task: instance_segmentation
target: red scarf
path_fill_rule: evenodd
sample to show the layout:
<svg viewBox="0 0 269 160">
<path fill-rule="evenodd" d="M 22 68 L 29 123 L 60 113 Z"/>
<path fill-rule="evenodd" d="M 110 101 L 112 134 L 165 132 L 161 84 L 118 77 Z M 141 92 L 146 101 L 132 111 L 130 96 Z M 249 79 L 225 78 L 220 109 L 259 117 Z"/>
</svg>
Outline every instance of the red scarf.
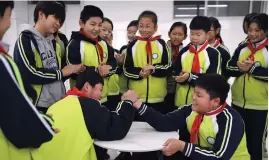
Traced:
<svg viewBox="0 0 269 160">
<path fill-rule="evenodd" d="M 189 47 L 189 51 L 192 53 L 194 53 L 194 56 L 192 66 L 192 72 L 199 73 L 200 73 L 200 67 L 199 54 L 198 56 L 199 52 L 200 52 L 206 48 L 208 44 L 207 40 L 201 47 L 198 51 L 195 49 L 193 45 L 190 45 Z"/>
<path fill-rule="evenodd" d="M 70 90 L 67 92 L 65 97 L 69 96 L 70 95 L 76 95 L 80 97 L 88 97 L 85 93 L 79 90 L 75 87 L 74 88 Z"/>
<path fill-rule="evenodd" d="M 4 47 L 0 45 L 0 53 L 5 55 L 8 56 L 9 56 L 7 52 L 5 51 Z"/>
<path fill-rule="evenodd" d="M 192 125 L 190 138 L 190 142 L 194 144 L 196 143 L 196 137 L 200 138 L 199 137 L 199 129 L 202 121 L 203 115 L 203 114 L 198 114 L 195 118 L 195 119 Z M 205 115 L 209 116 L 212 115 L 222 112 L 227 105 L 226 101 L 223 105 L 216 110 L 212 112 L 206 113 Z"/>
<path fill-rule="evenodd" d="M 248 43 L 248 47 L 251 51 L 251 55 L 250 53 L 249 57 L 252 61 L 253 63 L 255 59 L 254 56 L 257 51 L 267 46 L 268 46 L 268 39 L 260 45 L 258 47 L 254 48 L 251 42 Z"/>
<path fill-rule="evenodd" d="M 146 50 L 148 57 L 150 66 L 152 63 L 152 52 L 151 43 L 149 42 L 157 40 L 161 38 L 161 36 L 157 36 L 153 38 L 146 39 L 142 37 L 138 36 L 136 36 L 137 39 L 142 41 L 146 41 L 147 42 L 146 46 Z"/>
<path fill-rule="evenodd" d="M 96 48 L 97 46 L 99 57 L 100 55 L 101 63 L 103 62 L 103 57 L 104 59 L 103 54 L 103 49 L 99 43 L 98 44 L 99 40 L 98 37 L 94 38 L 90 37 L 85 34 L 84 33 L 81 28 L 79 32 L 81 33 L 79 34 L 81 34 L 87 38 L 91 39 L 92 40 L 96 43 Z"/>
<path fill-rule="evenodd" d="M 213 46 L 215 48 L 219 46 L 220 44 L 220 39 L 219 38 L 217 39 L 216 40 Z"/>
<path fill-rule="evenodd" d="M 171 45 L 171 46 L 173 50 L 173 64 L 174 64 L 179 54 L 179 49 L 180 45 Z"/>
</svg>

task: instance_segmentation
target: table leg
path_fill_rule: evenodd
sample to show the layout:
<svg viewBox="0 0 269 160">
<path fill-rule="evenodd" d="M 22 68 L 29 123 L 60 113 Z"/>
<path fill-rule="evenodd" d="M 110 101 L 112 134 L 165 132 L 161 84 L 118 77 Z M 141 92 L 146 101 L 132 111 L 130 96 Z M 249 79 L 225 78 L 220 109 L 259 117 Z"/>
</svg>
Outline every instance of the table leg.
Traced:
<svg viewBox="0 0 269 160">
<path fill-rule="evenodd" d="M 159 160 L 163 160 L 163 155 L 162 151 L 157 151 L 158 158 Z"/>
</svg>

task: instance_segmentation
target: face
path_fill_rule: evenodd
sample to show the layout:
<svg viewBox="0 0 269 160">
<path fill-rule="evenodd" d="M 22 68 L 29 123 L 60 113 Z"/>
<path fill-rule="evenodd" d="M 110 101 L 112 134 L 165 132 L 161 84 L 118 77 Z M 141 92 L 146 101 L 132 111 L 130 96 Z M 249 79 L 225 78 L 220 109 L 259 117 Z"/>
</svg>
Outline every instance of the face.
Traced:
<svg viewBox="0 0 269 160">
<path fill-rule="evenodd" d="M 257 42 L 264 40 L 267 36 L 267 33 L 264 32 L 264 30 L 261 30 L 258 25 L 257 23 L 252 23 L 249 25 L 248 32 L 248 36 L 250 40 L 250 42 L 254 43 Z"/>
<path fill-rule="evenodd" d="M 99 17 L 92 17 L 88 19 L 85 24 L 80 20 L 80 22 L 79 23 L 82 30 L 85 35 L 86 33 L 86 36 L 94 38 L 99 37 L 97 36 L 101 33 L 100 32 L 102 25 L 102 19 Z"/>
<path fill-rule="evenodd" d="M 127 30 L 127 37 L 129 41 L 130 42 L 134 41 L 136 38 L 136 34 L 137 30 L 138 30 L 136 26 L 130 26 Z"/>
<path fill-rule="evenodd" d="M 194 90 L 193 98 L 192 103 L 192 110 L 197 112 L 200 113 L 204 113 L 209 112 L 216 109 L 219 105 L 219 98 L 210 99 L 210 95 L 207 93 L 205 89 L 201 88 L 196 86 Z"/>
<path fill-rule="evenodd" d="M 93 87 L 87 82 L 87 84 L 86 82 L 83 88 L 84 91 L 87 96 L 88 97 L 96 100 L 100 100 L 101 98 L 103 86 L 101 83 L 97 84 Z"/>
<path fill-rule="evenodd" d="M 152 18 L 148 17 L 143 17 L 139 20 L 139 24 L 138 28 L 139 32 L 143 38 L 149 38 L 156 32 L 157 28 L 157 26 L 155 26 L 152 20 Z"/>
<path fill-rule="evenodd" d="M 207 34 L 204 30 L 200 29 L 201 30 L 191 30 L 190 33 L 190 40 L 193 45 L 202 45 L 208 38 L 208 32 Z"/>
<path fill-rule="evenodd" d="M 52 34 L 56 32 L 60 29 L 61 25 L 60 20 L 58 18 L 57 19 L 55 15 L 48 15 L 46 18 L 46 16 L 43 12 L 39 12 L 39 18 L 38 22 L 41 23 L 42 26 L 46 29 L 45 32 L 48 35 Z"/>
<path fill-rule="evenodd" d="M 186 39 L 186 36 L 184 32 L 184 28 L 182 27 L 175 27 L 171 32 L 169 35 L 171 43 L 174 45 L 179 45 L 183 42 L 182 41 Z"/>
<path fill-rule="evenodd" d="M 2 39 L 3 36 L 10 26 L 11 24 L 10 18 L 11 16 L 11 9 L 10 7 L 6 8 L 3 16 L 4 17 L 0 17 L 0 38 Z"/>
<path fill-rule="evenodd" d="M 105 20 L 102 24 L 101 30 L 100 33 L 100 37 L 106 41 L 106 42 L 110 42 L 112 39 L 112 27 L 110 23 L 106 21 Z"/>
</svg>

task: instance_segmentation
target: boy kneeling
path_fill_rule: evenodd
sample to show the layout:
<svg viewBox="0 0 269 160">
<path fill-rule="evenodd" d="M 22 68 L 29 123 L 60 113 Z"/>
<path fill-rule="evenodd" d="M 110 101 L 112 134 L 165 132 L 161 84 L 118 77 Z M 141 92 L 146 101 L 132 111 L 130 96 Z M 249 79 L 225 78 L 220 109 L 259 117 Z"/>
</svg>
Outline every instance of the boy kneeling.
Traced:
<svg viewBox="0 0 269 160">
<path fill-rule="evenodd" d="M 179 130 L 180 140 L 174 139 L 169 139 L 164 145 L 163 152 L 165 156 L 170 156 L 178 152 L 177 155 L 182 159 L 194 159 L 205 160 L 218 159 L 249 160 L 250 158 L 246 145 L 245 130 L 243 121 L 239 114 L 225 102 L 226 98 L 227 98 L 230 86 L 229 85 L 225 78 L 220 75 L 214 74 L 205 74 L 198 78 L 195 87 L 193 97 L 192 104 L 164 115 L 147 106 L 139 100 L 134 104 L 143 120 L 147 122 L 158 131 L 174 131 Z"/>
</svg>

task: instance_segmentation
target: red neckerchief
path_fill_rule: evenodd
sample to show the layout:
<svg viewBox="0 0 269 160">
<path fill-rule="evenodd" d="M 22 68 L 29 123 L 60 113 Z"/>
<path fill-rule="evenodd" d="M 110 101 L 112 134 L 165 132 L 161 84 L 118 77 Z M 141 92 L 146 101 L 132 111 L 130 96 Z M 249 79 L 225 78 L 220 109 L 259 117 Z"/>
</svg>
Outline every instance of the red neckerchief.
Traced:
<svg viewBox="0 0 269 160">
<path fill-rule="evenodd" d="M 220 38 L 216 39 L 214 44 L 213 47 L 215 48 L 219 46 L 220 44 L 220 39 L 218 39 Z"/>
<path fill-rule="evenodd" d="M 5 51 L 4 47 L 0 45 L 0 53 L 5 55 L 8 56 L 9 56 L 7 52 Z"/>
<path fill-rule="evenodd" d="M 203 114 L 198 114 L 195 118 L 195 119 L 192 125 L 190 136 L 190 142 L 194 144 L 196 143 L 196 137 L 198 137 L 199 131 L 200 126 L 202 121 L 203 115 Z M 226 101 L 223 105 L 216 110 L 215 111 L 204 114 L 204 115 L 207 115 L 208 116 L 216 114 L 222 112 L 227 105 Z"/>
<path fill-rule="evenodd" d="M 200 52 L 206 48 L 208 44 L 207 40 L 198 51 L 192 46 L 194 45 L 190 45 L 189 47 L 189 51 L 192 53 L 194 53 L 194 56 L 192 66 L 192 72 L 199 73 L 200 73 L 200 67 L 199 54 L 198 56 L 199 52 Z"/>
<path fill-rule="evenodd" d="M 81 34 L 87 38 L 91 39 L 92 40 L 96 43 L 96 48 L 97 46 L 99 57 L 100 55 L 101 63 L 103 62 L 103 57 L 104 59 L 103 54 L 103 49 L 99 43 L 98 44 L 99 40 L 98 37 L 94 38 L 90 37 L 85 34 L 84 33 L 81 28 L 79 32 L 81 33 L 79 34 Z"/>
<path fill-rule="evenodd" d="M 69 96 L 70 95 L 75 95 L 81 97 L 88 97 L 85 93 L 79 90 L 75 87 L 74 88 L 70 90 L 67 92 L 65 97 Z"/>
<path fill-rule="evenodd" d="M 249 57 L 252 61 L 253 63 L 255 59 L 254 56 L 257 51 L 267 46 L 268 46 L 268 39 L 260 45 L 258 47 L 254 48 L 251 42 L 248 43 L 248 47 L 251 51 L 251 55 L 250 53 Z"/>
<path fill-rule="evenodd" d="M 179 54 L 179 48 L 181 44 L 177 45 L 172 45 L 171 43 L 171 46 L 173 50 L 172 49 L 173 53 L 173 65 L 175 63 L 177 58 Z"/>
<path fill-rule="evenodd" d="M 152 50 L 151 43 L 149 42 L 157 40 L 161 38 L 161 36 L 157 36 L 153 38 L 146 39 L 142 37 L 138 36 L 136 36 L 137 39 L 142 41 L 146 41 L 147 42 L 146 47 L 146 51 L 149 59 L 149 63 L 151 66 L 152 62 Z"/>
</svg>

